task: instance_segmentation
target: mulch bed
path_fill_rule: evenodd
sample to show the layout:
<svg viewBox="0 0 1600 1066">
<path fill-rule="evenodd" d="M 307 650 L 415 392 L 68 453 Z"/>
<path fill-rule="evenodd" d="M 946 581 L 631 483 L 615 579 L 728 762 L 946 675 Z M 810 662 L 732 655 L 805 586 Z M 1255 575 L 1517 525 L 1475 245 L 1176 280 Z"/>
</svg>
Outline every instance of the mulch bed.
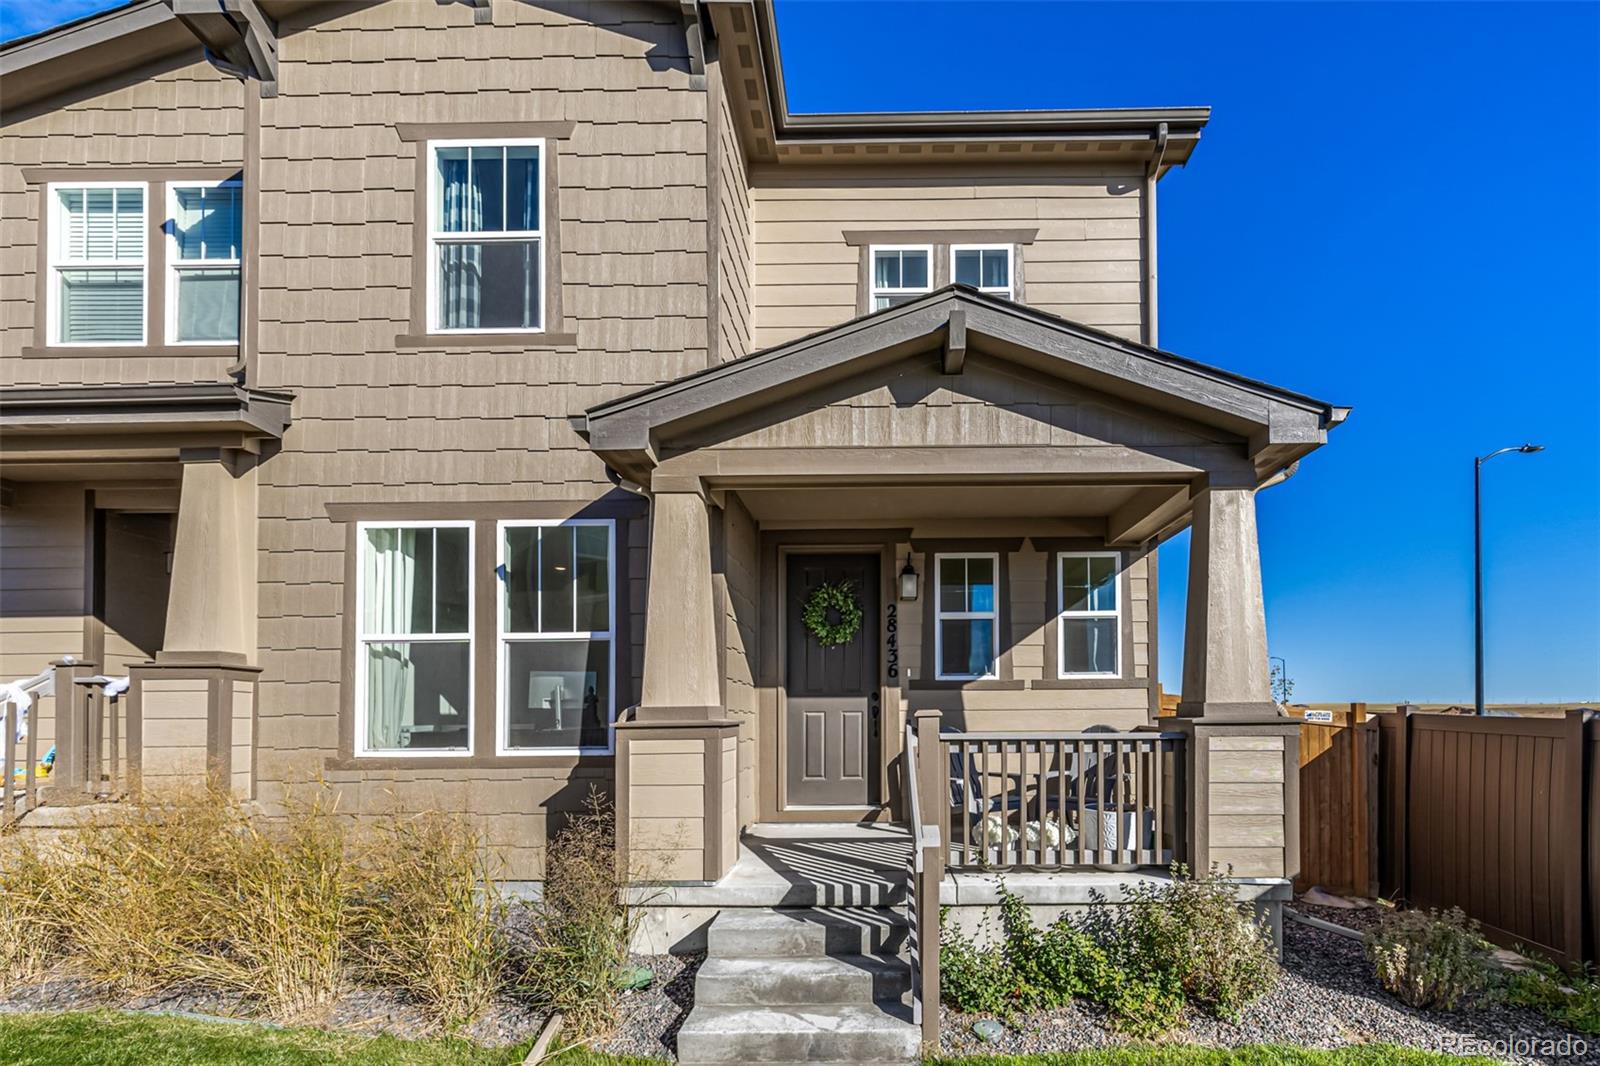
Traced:
<svg viewBox="0 0 1600 1066">
<path fill-rule="evenodd" d="M 1272 1043 L 1324 1048 L 1373 1043 L 1404 1045 L 1424 1050 L 1482 1054 L 1545 1065 L 1600 1061 L 1600 1042 L 1589 1038 L 1587 1055 L 1517 1054 L 1482 1045 L 1500 1041 L 1547 1041 L 1554 1045 L 1565 1039 L 1574 1052 L 1584 1042 L 1534 1012 L 1486 1001 L 1475 1008 L 1446 1012 L 1412 1010 L 1382 990 L 1373 976 L 1361 943 L 1341 935 L 1286 921 L 1284 975 L 1274 990 L 1245 1009 L 1237 1025 L 1192 1013 L 1184 1028 L 1165 1037 L 1168 1042 L 1220 1047 Z M 946 1054 L 1022 1054 L 1080 1050 L 1134 1043 L 1111 1030 L 1102 1011 L 1075 1003 L 1061 1010 L 1031 1013 L 1012 1019 L 997 1042 L 985 1043 L 971 1031 L 979 1017 L 943 1010 L 941 1049 Z"/>
</svg>

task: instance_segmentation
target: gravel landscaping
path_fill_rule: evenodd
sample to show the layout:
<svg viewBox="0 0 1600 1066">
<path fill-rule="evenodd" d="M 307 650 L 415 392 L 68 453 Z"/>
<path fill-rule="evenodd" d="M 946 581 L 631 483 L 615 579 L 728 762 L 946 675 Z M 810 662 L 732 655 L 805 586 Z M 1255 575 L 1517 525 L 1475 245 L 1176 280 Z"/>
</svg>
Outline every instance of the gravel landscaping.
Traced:
<svg viewBox="0 0 1600 1066">
<path fill-rule="evenodd" d="M 1384 992 L 1373 977 L 1359 941 L 1286 921 L 1284 975 L 1274 990 L 1246 1009 L 1237 1025 L 1191 1013 L 1185 1027 L 1165 1038 L 1172 1042 L 1224 1047 L 1269 1043 L 1324 1048 L 1380 1042 L 1433 1051 L 1469 1052 L 1468 1042 L 1547 1041 L 1555 1045 L 1565 1039 L 1573 1055 L 1496 1053 L 1510 1061 L 1543 1064 L 1600 1062 L 1600 1042 L 1584 1055 L 1581 1039 L 1528 1010 L 1486 1004 L 1481 1009 L 1431 1013 L 1410 1008 Z M 1019 1054 L 1090 1049 L 1135 1043 L 1108 1029 L 1101 1011 L 1076 1003 L 1068 1008 L 1019 1016 L 1006 1026 L 998 1041 L 985 1044 L 971 1030 L 980 1017 L 943 1010 L 941 1050 L 944 1055 Z"/>
<path fill-rule="evenodd" d="M 636 956 L 631 961 L 650 968 L 656 979 L 648 989 L 637 992 L 626 992 L 619 998 L 619 1025 L 610 1039 L 598 1043 L 594 1049 L 608 1054 L 676 1060 L 676 1033 L 692 1008 L 695 978 L 704 955 L 676 956 Z"/>
</svg>

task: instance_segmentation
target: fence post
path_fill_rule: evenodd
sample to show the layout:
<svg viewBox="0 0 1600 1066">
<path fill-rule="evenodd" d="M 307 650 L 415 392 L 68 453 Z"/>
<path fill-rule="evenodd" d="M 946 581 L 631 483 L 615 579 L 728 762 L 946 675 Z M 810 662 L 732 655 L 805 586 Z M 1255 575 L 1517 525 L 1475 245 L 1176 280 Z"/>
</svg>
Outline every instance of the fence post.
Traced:
<svg viewBox="0 0 1600 1066">
<path fill-rule="evenodd" d="M 1351 702 L 1349 708 L 1346 730 L 1349 735 L 1350 779 L 1350 821 L 1348 843 L 1350 849 L 1349 888 L 1353 893 L 1364 893 L 1369 880 L 1367 842 L 1370 830 L 1365 799 L 1367 790 L 1366 763 L 1367 738 L 1366 733 L 1367 707 L 1365 703 Z"/>
<path fill-rule="evenodd" d="M 1552 850 L 1561 856 L 1562 948 L 1567 965 L 1576 966 L 1584 960 L 1583 896 L 1584 808 L 1583 792 L 1586 710 L 1570 709 L 1564 716 L 1560 756 L 1562 771 L 1556 802 L 1558 818 L 1552 829 Z"/>
<path fill-rule="evenodd" d="M 69 657 L 51 664 L 55 668 L 54 687 L 54 701 L 56 758 L 51 773 L 52 792 L 56 802 L 71 803 L 82 791 L 86 780 L 83 711 L 85 697 L 75 682 L 94 673 L 95 663 L 77 661 Z"/>
<path fill-rule="evenodd" d="M 1398 705 L 1395 712 L 1401 716 L 1401 728 L 1397 731 L 1399 742 L 1396 754 L 1397 779 L 1395 791 L 1395 812 L 1397 831 L 1397 865 L 1398 895 L 1400 900 L 1409 900 L 1410 890 L 1409 790 L 1411 778 L 1410 769 L 1410 751 L 1412 743 L 1412 716 L 1417 712 L 1413 705 Z"/>
</svg>

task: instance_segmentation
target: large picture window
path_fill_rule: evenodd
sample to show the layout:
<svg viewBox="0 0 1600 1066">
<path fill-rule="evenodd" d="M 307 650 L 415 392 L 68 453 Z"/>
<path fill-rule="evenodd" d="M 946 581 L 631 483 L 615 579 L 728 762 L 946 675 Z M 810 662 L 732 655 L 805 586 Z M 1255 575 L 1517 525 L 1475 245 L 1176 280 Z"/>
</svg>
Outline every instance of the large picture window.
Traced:
<svg viewBox="0 0 1600 1066">
<path fill-rule="evenodd" d="M 472 750 L 472 524 L 468 522 L 362 523 L 358 525 L 359 560 L 357 574 L 358 620 L 356 678 L 356 749 L 358 754 L 459 755 Z"/>
<path fill-rule="evenodd" d="M 145 341 L 147 262 L 146 186 L 142 183 L 102 183 L 48 185 L 50 278 L 48 288 L 48 339 L 52 345 L 142 345 Z"/>
<path fill-rule="evenodd" d="M 939 554 L 935 556 L 935 642 L 936 680 L 976 680 L 996 677 L 996 663 L 998 656 L 999 562 L 997 553 Z"/>
<path fill-rule="evenodd" d="M 610 751 L 613 710 L 615 597 L 614 524 L 611 520 L 507 521 L 500 523 L 500 675 L 502 686 L 498 747 L 500 754 L 530 751 L 570 754 Z"/>
<path fill-rule="evenodd" d="M 1120 555 L 1116 553 L 1062 552 L 1058 557 L 1060 613 L 1058 617 L 1058 674 L 1063 678 L 1120 677 L 1120 599 L 1118 585 Z"/>
<path fill-rule="evenodd" d="M 241 184 L 236 181 L 205 183 L 174 183 L 169 185 L 169 273 L 166 295 L 167 338 L 174 344 L 237 343 L 240 333 Z"/>
<path fill-rule="evenodd" d="M 537 332 L 544 326 L 542 165 L 543 139 L 521 139 L 490 144 L 455 141 L 429 142 L 429 332 Z"/>
</svg>

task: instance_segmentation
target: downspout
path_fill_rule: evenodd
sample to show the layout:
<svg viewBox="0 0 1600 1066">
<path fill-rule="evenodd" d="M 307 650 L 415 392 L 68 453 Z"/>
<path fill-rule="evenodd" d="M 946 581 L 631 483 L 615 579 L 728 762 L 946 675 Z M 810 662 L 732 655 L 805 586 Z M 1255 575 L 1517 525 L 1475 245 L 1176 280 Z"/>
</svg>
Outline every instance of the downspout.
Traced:
<svg viewBox="0 0 1600 1066">
<path fill-rule="evenodd" d="M 1169 135 L 1168 123 L 1162 122 L 1157 125 L 1155 148 L 1146 170 L 1144 192 L 1145 202 L 1144 221 L 1145 269 L 1144 343 L 1152 347 L 1158 346 L 1157 309 L 1157 227 L 1156 188 L 1168 143 Z"/>
<path fill-rule="evenodd" d="M 1275 486 L 1287 480 L 1297 472 L 1299 464 L 1298 459 L 1273 475 L 1257 487 L 1256 491 L 1259 492 Z"/>
</svg>

